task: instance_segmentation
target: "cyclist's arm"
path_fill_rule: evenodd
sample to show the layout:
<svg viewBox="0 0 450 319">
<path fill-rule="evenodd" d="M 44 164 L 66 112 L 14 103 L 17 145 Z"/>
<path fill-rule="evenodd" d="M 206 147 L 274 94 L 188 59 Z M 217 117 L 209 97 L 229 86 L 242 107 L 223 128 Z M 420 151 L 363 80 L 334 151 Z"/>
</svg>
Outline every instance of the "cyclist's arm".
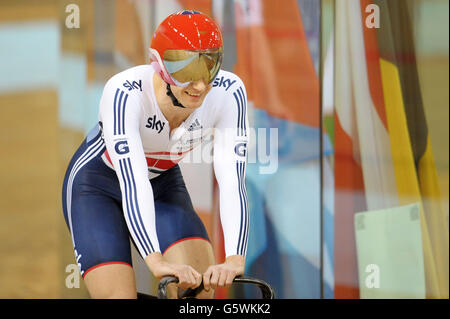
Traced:
<svg viewBox="0 0 450 319">
<path fill-rule="evenodd" d="M 160 252 L 155 223 L 155 212 L 152 187 L 148 178 L 147 165 L 139 131 L 139 121 L 142 115 L 142 109 L 138 99 L 134 96 L 124 91 L 118 86 L 108 82 L 104 90 L 100 104 L 100 112 L 103 125 L 103 133 L 107 149 L 120 183 L 124 216 L 130 233 L 140 253 L 144 259 L 150 254 Z"/>
<path fill-rule="evenodd" d="M 245 182 L 248 135 L 247 101 L 244 84 L 239 80 L 236 90 L 225 97 L 224 103 L 218 110 L 214 136 L 214 169 L 219 188 L 220 204 L 220 218 L 224 235 L 226 259 L 224 263 L 210 266 L 203 275 L 203 282 L 205 290 L 214 289 L 218 287 L 229 287 L 236 276 L 244 274 L 249 228 L 249 215 Z"/>
<path fill-rule="evenodd" d="M 139 251 L 150 270 L 157 279 L 167 275 L 173 275 L 179 278 L 179 285 L 182 289 L 200 286 L 201 276 L 195 269 L 187 265 L 172 264 L 164 261 L 160 249 L 156 230 L 153 191 L 148 176 L 148 170 L 139 130 L 139 124 L 142 117 L 142 108 L 137 98 L 108 83 L 105 88 L 100 104 L 101 117 L 103 124 L 103 133 L 107 149 L 120 183 L 124 216 L 130 233 Z"/>
<path fill-rule="evenodd" d="M 219 188 L 220 198 L 220 217 L 224 235 L 226 257 L 235 256 L 231 259 L 243 261 L 246 254 L 249 229 L 249 219 L 247 195 L 245 186 L 246 164 L 246 152 L 248 140 L 248 129 L 247 102 L 245 88 L 242 81 L 237 81 L 240 85 L 231 93 L 227 95 L 226 100 L 218 115 L 218 120 L 215 125 L 214 148 L 214 169 Z"/>
</svg>

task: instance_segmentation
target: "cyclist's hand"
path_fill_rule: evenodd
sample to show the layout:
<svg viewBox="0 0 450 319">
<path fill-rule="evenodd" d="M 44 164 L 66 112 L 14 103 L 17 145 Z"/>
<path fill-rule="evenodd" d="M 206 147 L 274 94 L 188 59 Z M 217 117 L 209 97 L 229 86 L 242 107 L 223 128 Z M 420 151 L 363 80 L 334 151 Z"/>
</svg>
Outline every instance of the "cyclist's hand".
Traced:
<svg viewBox="0 0 450 319">
<path fill-rule="evenodd" d="M 173 264 L 168 262 L 164 261 L 160 253 L 153 253 L 146 257 L 145 261 L 153 274 L 156 278 L 160 279 L 165 276 L 169 275 L 176 276 L 179 281 L 177 285 L 182 289 L 195 288 L 201 284 L 202 278 L 201 274 L 196 271 L 195 269 L 188 265 Z"/>
<path fill-rule="evenodd" d="M 202 275 L 189 265 L 168 264 L 172 271 L 170 274 L 175 276 L 179 279 L 178 286 L 182 289 L 194 288 L 198 287 L 201 283 L 202 279 Z"/>
<path fill-rule="evenodd" d="M 210 266 L 207 270 L 203 275 L 203 282 L 204 288 L 207 292 L 211 288 L 215 289 L 219 287 L 230 287 L 235 277 L 243 274 L 245 266 L 245 260 L 243 256 L 239 255 L 232 255 L 234 256 L 229 256 L 223 264 L 214 265 Z"/>
</svg>

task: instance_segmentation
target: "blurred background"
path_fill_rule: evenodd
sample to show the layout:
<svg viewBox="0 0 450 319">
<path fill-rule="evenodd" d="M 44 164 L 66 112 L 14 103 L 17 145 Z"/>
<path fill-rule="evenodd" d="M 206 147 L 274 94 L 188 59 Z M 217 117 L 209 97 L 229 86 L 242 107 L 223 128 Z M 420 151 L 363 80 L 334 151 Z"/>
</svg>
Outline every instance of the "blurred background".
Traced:
<svg viewBox="0 0 450 319">
<path fill-rule="evenodd" d="M 214 17 L 223 31 L 225 55 L 223 69 L 234 72 L 243 79 L 248 93 L 250 126 L 256 128 L 249 154 L 267 154 L 248 164 L 246 181 L 250 213 L 250 228 L 246 274 L 266 280 L 274 287 L 278 298 L 448 298 L 449 206 L 449 57 L 449 2 L 444 0 L 128 0 L 0 0 L 0 256 L 0 298 L 89 298 L 82 281 L 79 288 L 67 284 L 75 259 L 69 233 L 62 214 L 61 193 L 63 177 L 70 158 L 97 120 L 98 105 L 104 84 L 112 75 L 132 66 L 149 63 L 147 51 L 154 29 L 168 14 L 184 9 L 195 9 Z M 224 260 L 223 241 L 218 214 L 218 199 L 212 164 L 181 163 L 182 171 L 196 210 L 204 222 L 215 247 L 217 263 Z M 139 292 L 154 293 L 156 282 L 134 250 L 133 261 Z M 217 291 L 217 297 L 258 297 L 257 292 L 243 287 Z M 278 140 L 277 149 L 263 148 L 271 138 Z"/>
</svg>

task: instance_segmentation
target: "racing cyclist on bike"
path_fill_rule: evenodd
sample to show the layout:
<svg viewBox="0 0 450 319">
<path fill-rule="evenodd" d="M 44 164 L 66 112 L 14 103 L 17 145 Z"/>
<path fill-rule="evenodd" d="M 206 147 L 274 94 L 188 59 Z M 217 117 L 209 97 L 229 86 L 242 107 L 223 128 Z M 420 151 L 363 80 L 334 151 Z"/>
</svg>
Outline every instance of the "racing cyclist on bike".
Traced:
<svg viewBox="0 0 450 319">
<path fill-rule="evenodd" d="M 249 227 L 249 216 L 245 184 L 247 135 L 247 98 L 244 84 L 238 76 L 220 69 L 223 56 L 223 42 L 220 30 L 211 18 L 197 11 L 183 11 L 168 16 L 156 29 L 150 47 L 151 64 L 133 67 L 117 74 L 107 81 L 100 101 L 98 125 L 93 128 L 74 155 L 67 170 L 63 187 L 63 204 L 64 216 L 72 237 L 76 259 L 90 295 L 94 298 L 137 298 L 136 283 L 131 261 L 130 238 L 156 279 L 170 274 L 177 277 L 181 289 L 198 287 L 203 280 L 204 290 L 198 297 L 212 298 L 215 288 L 229 286 L 235 277 L 244 273 Z M 194 148 L 207 141 L 213 137 L 215 175 L 220 190 L 220 215 L 225 244 L 226 260 L 220 264 L 215 264 L 213 250 L 206 229 L 194 210 L 179 167 L 177 163 Z"/>
</svg>

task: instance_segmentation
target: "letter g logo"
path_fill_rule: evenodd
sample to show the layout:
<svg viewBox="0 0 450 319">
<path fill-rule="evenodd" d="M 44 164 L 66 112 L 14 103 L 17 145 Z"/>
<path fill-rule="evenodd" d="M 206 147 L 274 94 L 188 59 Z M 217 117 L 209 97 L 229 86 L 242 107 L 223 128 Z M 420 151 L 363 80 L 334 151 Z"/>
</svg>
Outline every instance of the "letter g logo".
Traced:
<svg viewBox="0 0 450 319">
<path fill-rule="evenodd" d="M 244 142 L 241 142 L 236 145 L 234 150 L 237 155 L 243 157 L 247 156 L 246 155 L 246 145 L 248 145 Z"/>
<path fill-rule="evenodd" d="M 129 149 L 128 144 L 126 140 L 122 140 L 124 141 L 120 141 L 115 144 L 115 149 L 116 153 L 121 155 L 125 154 L 129 152 Z"/>
</svg>

